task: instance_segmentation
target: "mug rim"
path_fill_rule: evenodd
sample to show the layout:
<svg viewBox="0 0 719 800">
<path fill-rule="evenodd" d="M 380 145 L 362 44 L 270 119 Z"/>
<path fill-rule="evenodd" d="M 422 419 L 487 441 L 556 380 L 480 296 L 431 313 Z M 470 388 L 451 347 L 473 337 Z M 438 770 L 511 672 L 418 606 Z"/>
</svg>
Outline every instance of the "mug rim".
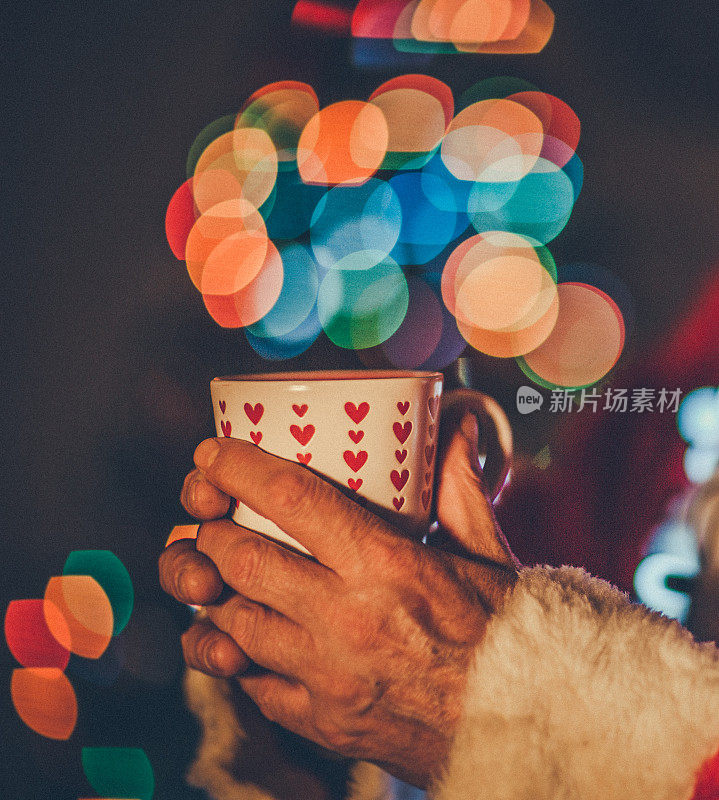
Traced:
<svg viewBox="0 0 719 800">
<path fill-rule="evenodd" d="M 212 383 L 271 382 L 281 383 L 296 382 L 392 380 L 415 380 L 420 379 L 435 380 L 444 378 L 443 373 L 437 372 L 410 370 L 323 370 L 319 371 L 305 371 L 266 373 L 257 373 L 216 377 L 212 379 Z"/>
</svg>

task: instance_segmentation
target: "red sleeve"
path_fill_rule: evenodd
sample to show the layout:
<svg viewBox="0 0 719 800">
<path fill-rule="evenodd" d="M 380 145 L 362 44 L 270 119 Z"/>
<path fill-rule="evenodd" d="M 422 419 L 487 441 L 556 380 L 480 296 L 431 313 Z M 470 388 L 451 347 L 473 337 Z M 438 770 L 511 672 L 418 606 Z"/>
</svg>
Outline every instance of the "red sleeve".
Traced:
<svg viewBox="0 0 719 800">
<path fill-rule="evenodd" d="M 703 766 L 699 773 L 692 800 L 719 800 L 719 750 L 713 758 L 709 759 Z"/>
</svg>

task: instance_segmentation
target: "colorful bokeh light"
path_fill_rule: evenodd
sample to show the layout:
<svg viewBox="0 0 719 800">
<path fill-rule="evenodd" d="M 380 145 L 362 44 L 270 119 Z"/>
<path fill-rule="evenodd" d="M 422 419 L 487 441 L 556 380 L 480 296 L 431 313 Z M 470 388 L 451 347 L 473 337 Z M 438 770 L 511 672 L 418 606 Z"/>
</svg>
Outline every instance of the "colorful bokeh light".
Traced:
<svg viewBox="0 0 719 800">
<path fill-rule="evenodd" d="M 380 108 L 368 102 L 349 100 L 339 102 L 323 108 L 309 120 L 300 137 L 297 152 L 297 164 L 301 178 L 305 183 L 322 185 L 347 183 L 360 185 L 377 172 L 387 155 L 389 140 L 388 122 Z"/>
<path fill-rule="evenodd" d="M 311 86 L 291 80 L 270 84 L 251 95 L 234 118 L 222 117 L 205 128 L 193 143 L 187 165 L 189 178 L 171 198 L 166 217 L 167 236 L 173 253 L 187 264 L 188 273 L 212 318 L 224 328 L 243 328 L 248 342 L 264 359 L 283 360 L 304 353 L 322 332 L 339 348 L 368 352 L 364 362 L 444 368 L 468 345 L 493 357 L 518 358 L 526 375 L 539 384 L 573 388 L 599 382 L 618 360 L 626 337 L 623 309 L 601 285 L 578 275 L 558 282 L 556 265 L 546 245 L 562 233 L 583 187 L 583 166 L 576 152 L 580 136 L 580 120 L 566 103 L 515 77 L 479 81 L 456 99 L 447 83 L 415 72 L 384 82 L 364 100 L 345 100 L 323 107 Z M 435 46 L 454 35 L 454 48 L 499 47 L 535 32 L 545 4 L 507 0 L 415 2 L 411 4 L 392 2 L 359 3 L 352 26 L 382 39 L 409 25 L 411 40 Z M 305 16 L 321 9 L 318 3 L 301 6 Z"/>
<path fill-rule="evenodd" d="M 562 283 L 557 288 L 559 299 L 558 319 L 550 334 L 540 346 L 517 361 L 527 376 L 538 384 L 551 388 L 575 389 L 590 386 L 603 378 L 616 364 L 624 347 L 625 331 L 622 313 L 610 297 L 596 287 L 575 283 Z"/>
<path fill-rule="evenodd" d="M 7 645 L 15 659 L 24 667 L 56 668 L 62 670 L 67 667 L 70 657 L 70 651 L 61 641 L 69 642 L 69 630 L 58 608 L 39 599 L 15 600 L 10 603 L 6 612 L 4 629 Z M 46 614 L 52 618 L 52 628 L 60 631 L 60 641 L 53 634 L 51 628 L 46 621 Z"/>
<path fill-rule="evenodd" d="M 145 752 L 138 748 L 108 747 L 83 747 L 82 752 L 82 765 L 86 778 L 95 791 L 106 797 L 123 798 L 138 798 L 138 800 L 152 800 L 155 785 L 153 769 Z"/>
<path fill-rule="evenodd" d="M 719 387 L 701 387 L 688 394 L 682 401 L 677 418 L 677 423 L 680 434 L 688 446 L 684 456 L 684 467 L 686 475 L 693 484 L 701 484 L 709 480 L 719 466 Z"/>
<path fill-rule="evenodd" d="M 75 693 L 65 671 L 101 685 L 113 684 L 122 667 L 122 649 L 113 646 L 118 640 L 112 640 L 127 624 L 133 609 L 134 591 L 130 577 L 121 561 L 111 551 L 87 550 L 71 552 L 66 561 L 63 575 L 51 578 L 47 585 L 44 598 L 12 601 L 6 611 L 4 625 L 5 637 L 9 650 L 23 668 L 14 670 L 11 683 L 11 695 L 16 711 L 25 724 L 40 735 L 55 739 L 68 739 L 74 729 L 78 712 Z"/>
<path fill-rule="evenodd" d="M 85 575 L 94 578 L 104 591 L 111 605 L 113 614 L 113 636 L 119 634 L 125 627 L 132 613 L 134 601 L 134 592 L 131 579 L 127 570 L 118 557 L 109 550 L 83 550 L 70 553 L 63 568 L 63 574 L 79 576 Z"/>
<path fill-rule="evenodd" d="M 165 544 L 165 547 L 168 547 L 175 542 L 184 539 L 196 540 L 200 526 L 196 524 L 191 524 L 189 525 L 176 525 L 171 531 Z"/>
<path fill-rule="evenodd" d="M 74 689 L 63 671 L 56 667 L 32 668 L 14 669 L 11 680 L 11 695 L 13 704 L 18 715 L 29 728 L 44 737 L 57 740 L 66 740 L 70 738 L 77 722 L 78 710 L 77 700 Z"/>
<path fill-rule="evenodd" d="M 428 54 L 476 53 L 521 54 L 540 52 L 548 41 L 554 29 L 554 14 L 544 0 L 360 0 L 356 6 L 349 25 L 351 35 L 358 40 L 386 40 L 392 42 L 397 51 Z M 300 0 L 295 7 L 293 23 L 318 30 L 328 30 L 326 21 L 327 15 L 317 4 Z M 346 33 L 346 21 L 336 16 L 337 25 L 330 31 L 336 34 Z"/>
<path fill-rule="evenodd" d="M 101 657 L 108 645 L 113 633 L 114 620 L 112 607 L 107 595 L 102 587 L 93 577 L 86 575 L 66 575 L 50 578 L 45 593 L 45 617 L 48 627 L 55 638 L 72 653 L 87 658 L 95 659 Z M 60 610 L 62 624 L 58 624 L 57 610 Z"/>
</svg>

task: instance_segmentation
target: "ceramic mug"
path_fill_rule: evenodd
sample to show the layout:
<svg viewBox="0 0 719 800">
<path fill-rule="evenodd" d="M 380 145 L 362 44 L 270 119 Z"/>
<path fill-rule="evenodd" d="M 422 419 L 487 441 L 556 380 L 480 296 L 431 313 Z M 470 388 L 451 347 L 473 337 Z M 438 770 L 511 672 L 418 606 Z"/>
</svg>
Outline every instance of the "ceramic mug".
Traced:
<svg viewBox="0 0 719 800">
<path fill-rule="evenodd" d="M 217 435 L 245 439 L 271 453 L 306 466 L 327 479 L 362 504 L 401 527 L 407 533 L 421 538 L 427 531 L 431 509 L 443 378 L 441 372 L 340 371 L 266 374 L 219 378 L 210 381 Z M 304 547 L 245 504 L 238 504 L 231 519 L 240 524 L 307 553 Z"/>
</svg>

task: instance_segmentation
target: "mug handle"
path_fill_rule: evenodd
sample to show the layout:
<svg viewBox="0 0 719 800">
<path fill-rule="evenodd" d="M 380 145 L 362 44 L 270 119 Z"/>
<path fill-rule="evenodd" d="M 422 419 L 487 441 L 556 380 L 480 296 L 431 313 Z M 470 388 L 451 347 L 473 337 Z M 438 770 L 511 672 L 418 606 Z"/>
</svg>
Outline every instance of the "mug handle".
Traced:
<svg viewBox="0 0 719 800">
<path fill-rule="evenodd" d="M 487 455 L 483 470 L 484 481 L 491 500 L 495 499 L 504 485 L 512 463 L 513 445 L 513 436 L 510 423 L 500 404 L 491 397 L 475 390 L 467 389 L 456 389 L 443 395 L 441 405 L 442 417 L 442 426 L 458 424 L 467 412 L 473 412 L 478 418 L 479 436 L 478 448 L 480 455 Z"/>
</svg>

